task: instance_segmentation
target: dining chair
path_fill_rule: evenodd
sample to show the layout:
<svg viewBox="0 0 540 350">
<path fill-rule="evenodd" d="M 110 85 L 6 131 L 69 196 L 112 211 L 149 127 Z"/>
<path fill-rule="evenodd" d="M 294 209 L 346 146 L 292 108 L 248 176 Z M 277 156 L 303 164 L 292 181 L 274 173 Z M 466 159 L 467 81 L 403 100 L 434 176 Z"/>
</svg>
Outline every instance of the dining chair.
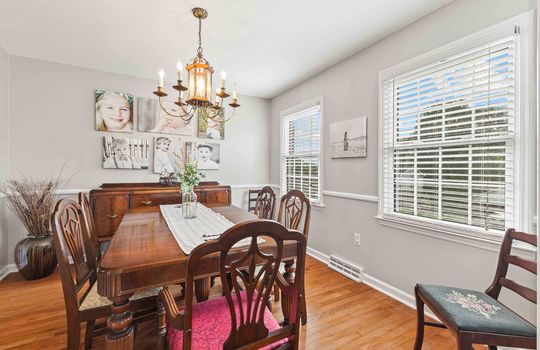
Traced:
<svg viewBox="0 0 540 350">
<path fill-rule="evenodd" d="M 276 199 L 276 195 L 270 186 L 264 186 L 260 191 L 256 199 L 255 208 L 253 212 L 261 219 L 265 219 L 272 220 L 274 215 L 274 211 Z"/>
<path fill-rule="evenodd" d="M 289 229 L 296 230 L 300 230 L 305 236 L 307 241 L 309 232 L 311 209 L 311 205 L 309 200 L 302 191 L 296 190 L 291 190 L 281 198 L 277 221 Z M 301 317 L 303 326 L 307 323 L 307 310 L 305 294 L 304 294 Z M 284 261 L 285 266 L 286 276 L 291 273 L 291 269 L 294 264 L 294 261 Z M 274 301 L 280 301 L 279 289 L 275 288 L 274 295 Z"/>
<path fill-rule="evenodd" d="M 458 350 L 472 350 L 472 344 L 481 344 L 488 345 L 490 350 L 496 350 L 498 346 L 503 346 L 536 349 L 536 327 L 524 319 L 500 302 L 498 299 L 503 286 L 536 305 L 537 300 L 536 291 L 508 278 L 507 273 L 511 264 L 537 275 L 537 263 L 511 253 L 514 240 L 525 242 L 536 247 L 537 243 L 536 235 L 516 231 L 508 228 L 502 242 L 495 277 L 490 287 L 484 292 L 452 287 L 422 284 L 417 284 L 415 288 L 417 311 L 417 334 L 414 349 L 418 350 L 422 348 L 425 325 L 434 327 L 447 328 L 456 335 Z M 424 305 L 428 306 L 433 313 L 440 319 L 442 323 L 426 322 L 424 318 Z"/>
<path fill-rule="evenodd" d="M 83 220 L 86 227 L 86 231 L 89 236 L 89 242 L 91 243 L 98 265 L 101 260 L 102 253 L 100 248 L 100 244 L 98 240 L 94 218 L 90 203 L 87 196 L 82 191 L 78 195 L 78 203 L 81 208 Z"/>
<path fill-rule="evenodd" d="M 248 192 L 248 211 L 251 212 L 255 210 L 255 209 L 257 198 L 261 190 L 259 189 L 249 189 Z"/>
<path fill-rule="evenodd" d="M 86 322 L 86 328 L 84 345 L 86 350 L 91 347 L 93 335 L 105 333 L 106 323 L 96 325 L 96 320 L 111 316 L 111 302 L 106 298 L 99 295 L 97 291 L 97 262 L 95 246 L 86 230 L 81 205 L 70 199 L 61 199 L 57 203 L 50 219 L 51 223 L 53 239 L 59 267 L 66 309 L 68 333 L 68 343 L 67 348 L 70 350 L 79 349 L 80 341 L 80 328 L 82 322 Z M 135 313 L 134 318 L 139 321 L 155 314 L 157 289 L 150 289 L 134 294 L 131 298 L 130 310 Z"/>
<path fill-rule="evenodd" d="M 184 307 L 179 307 L 174 301 L 168 288 L 164 287 L 160 292 L 159 297 L 166 311 L 168 327 L 167 331 L 168 343 L 171 350 L 208 349 L 281 349 L 285 348 L 298 349 L 300 326 L 299 322 L 301 301 L 303 297 L 302 288 L 305 268 L 306 238 L 302 233 L 288 229 L 274 221 L 258 220 L 238 224 L 226 231 L 219 239 L 202 244 L 194 249 L 188 257 L 185 302 Z M 221 281 L 224 288 L 224 296 L 193 304 L 193 280 L 198 275 L 208 273 L 212 260 L 219 268 Z M 291 299 L 291 315 L 287 322 L 280 326 L 265 304 L 276 282 L 284 295 Z M 297 272 L 292 282 L 287 282 L 279 272 L 279 266 L 282 260 L 285 241 L 296 244 Z M 237 246 L 242 241 L 248 247 L 243 250 Z M 246 278 L 243 272 L 246 268 L 251 278 Z M 227 275 L 231 276 L 230 287 L 227 279 Z M 257 265 L 262 266 L 256 274 Z"/>
</svg>

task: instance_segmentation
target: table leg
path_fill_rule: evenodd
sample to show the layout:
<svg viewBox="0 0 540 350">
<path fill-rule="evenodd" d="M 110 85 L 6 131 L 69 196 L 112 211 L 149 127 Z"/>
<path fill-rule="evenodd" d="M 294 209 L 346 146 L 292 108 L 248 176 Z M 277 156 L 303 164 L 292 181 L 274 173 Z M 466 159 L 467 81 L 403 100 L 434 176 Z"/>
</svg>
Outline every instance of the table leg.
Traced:
<svg viewBox="0 0 540 350">
<path fill-rule="evenodd" d="M 295 279 L 295 274 L 296 268 L 294 260 L 290 260 L 285 262 L 285 271 L 283 275 L 285 279 L 289 284 L 293 284 Z M 282 294 L 281 297 L 282 312 L 284 317 L 284 323 L 288 323 L 290 319 L 291 306 L 292 298 L 291 296 L 286 296 Z"/>
<path fill-rule="evenodd" d="M 157 312 L 158 335 L 157 342 L 157 349 L 162 350 L 167 350 L 167 341 L 166 318 L 166 313 L 163 304 L 160 299 L 157 299 L 157 306 L 156 304 Z"/>
<path fill-rule="evenodd" d="M 129 298 L 131 295 L 109 298 L 113 303 L 111 307 L 112 313 L 107 322 L 106 350 L 132 350 L 134 345 L 134 328 L 132 324 L 133 316 L 129 309 Z"/>
<path fill-rule="evenodd" d="M 198 279 L 194 281 L 195 291 L 195 295 L 198 302 L 200 302 L 208 300 L 210 292 L 211 284 L 211 278 L 209 277 L 205 277 L 207 278 Z"/>
</svg>

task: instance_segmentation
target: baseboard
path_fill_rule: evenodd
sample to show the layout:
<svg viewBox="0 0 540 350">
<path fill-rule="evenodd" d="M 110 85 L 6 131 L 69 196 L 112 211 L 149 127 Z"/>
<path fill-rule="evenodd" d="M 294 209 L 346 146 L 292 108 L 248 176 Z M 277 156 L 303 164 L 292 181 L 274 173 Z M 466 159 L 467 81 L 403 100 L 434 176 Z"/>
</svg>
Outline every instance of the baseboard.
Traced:
<svg viewBox="0 0 540 350">
<path fill-rule="evenodd" d="M 416 303 L 414 295 L 408 293 L 364 272 L 362 275 L 361 282 L 405 305 L 415 310 L 416 310 Z M 309 247 L 307 249 L 307 254 L 312 257 L 327 265 L 329 261 L 329 256 L 313 248 Z M 426 309 L 424 314 L 435 320 L 439 320 L 433 313 Z"/>
<path fill-rule="evenodd" d="M 2 281 L 5 277 L 11 273 L 16 272 L 18 271 L 16 265 L 14 264 L 8 264 L 10 265 L 5 265 L 4 267 L 0 269 L 0 281 Z"/>
</svg>

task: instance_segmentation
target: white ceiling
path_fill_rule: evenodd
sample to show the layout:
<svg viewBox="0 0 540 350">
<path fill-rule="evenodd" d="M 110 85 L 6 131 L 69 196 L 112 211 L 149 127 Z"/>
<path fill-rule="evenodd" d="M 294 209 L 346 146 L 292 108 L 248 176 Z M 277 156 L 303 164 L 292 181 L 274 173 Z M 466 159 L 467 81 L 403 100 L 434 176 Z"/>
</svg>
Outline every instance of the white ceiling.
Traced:
<svg viewBox="0 0 540 350">
<path fill-rule="evenodd" d="M 237 0 L 231 1 L 185 0 L 0 0 L 0 46 L 11 54 L 155 79 L 160 68 L 165 68 L 166 78 L 174 79 L 176 62 L 179 58 L 185 63 L 194 56 L 197 45 L 197 23 L 190 10 L 198 6 L 206 8 L 210 15 L 203 23 L 203 46 L 206 58 L 211 62 L 218 73 L 223 69 L 227 70 L 228 82 L 236 82 L 240 94 L 270 98 L 408 24 L 453 0 Z"/>
</svg>

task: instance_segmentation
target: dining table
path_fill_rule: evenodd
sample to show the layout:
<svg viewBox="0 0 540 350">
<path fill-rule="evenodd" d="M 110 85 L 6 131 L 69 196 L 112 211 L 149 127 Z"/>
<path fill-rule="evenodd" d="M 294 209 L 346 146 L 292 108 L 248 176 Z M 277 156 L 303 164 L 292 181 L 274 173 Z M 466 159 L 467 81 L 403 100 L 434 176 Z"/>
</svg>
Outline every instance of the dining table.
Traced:
<svg viewBox="0 0 540 350">
<path fill-rule="evenodd" d="M 113 236 L 99 266 L 97 285 L 99 294 L 108 298 L 111 302 L 112 313 L 107 322 L 106 350 L 133 349 L 135 328 L 132 323 L 133 316 L 129 309 L 130 299 L 134 293 L 144 290 L 182 283 L 186 278 L 187 255 L 183 252 L 169 228 L 158 205 L 131 209 L 125 214 L 117 230 Z M 212 277 L 219 275 L 219 257 L 208 257 L 195 279 L 195 296 L 198 302 L 209 299 Z M 232 205 L 207 205 L 210 209 L 236 224 L 259 219 L 252 213 Z M 294 260 L 296 253 L 296 244 L 284 242 L 283 249 L 283 258 L 285 262 L 285 279 L 291 284 L 294 280 Z M 157 347 L 162 349 L 165 345 L 166 333 L 165 322 L 158 322 L 158 341 Z M 289 316 L 289 298 L 280 298 L 285 322 Z M 165 317 L 163 307 L 156 299 L 157 317 Z M 238 256 L 247 250 L 248 246 L 235 247 Z M 267 250 L 271 250 L 275 243 L 265 242 Z"/>
</svg>

